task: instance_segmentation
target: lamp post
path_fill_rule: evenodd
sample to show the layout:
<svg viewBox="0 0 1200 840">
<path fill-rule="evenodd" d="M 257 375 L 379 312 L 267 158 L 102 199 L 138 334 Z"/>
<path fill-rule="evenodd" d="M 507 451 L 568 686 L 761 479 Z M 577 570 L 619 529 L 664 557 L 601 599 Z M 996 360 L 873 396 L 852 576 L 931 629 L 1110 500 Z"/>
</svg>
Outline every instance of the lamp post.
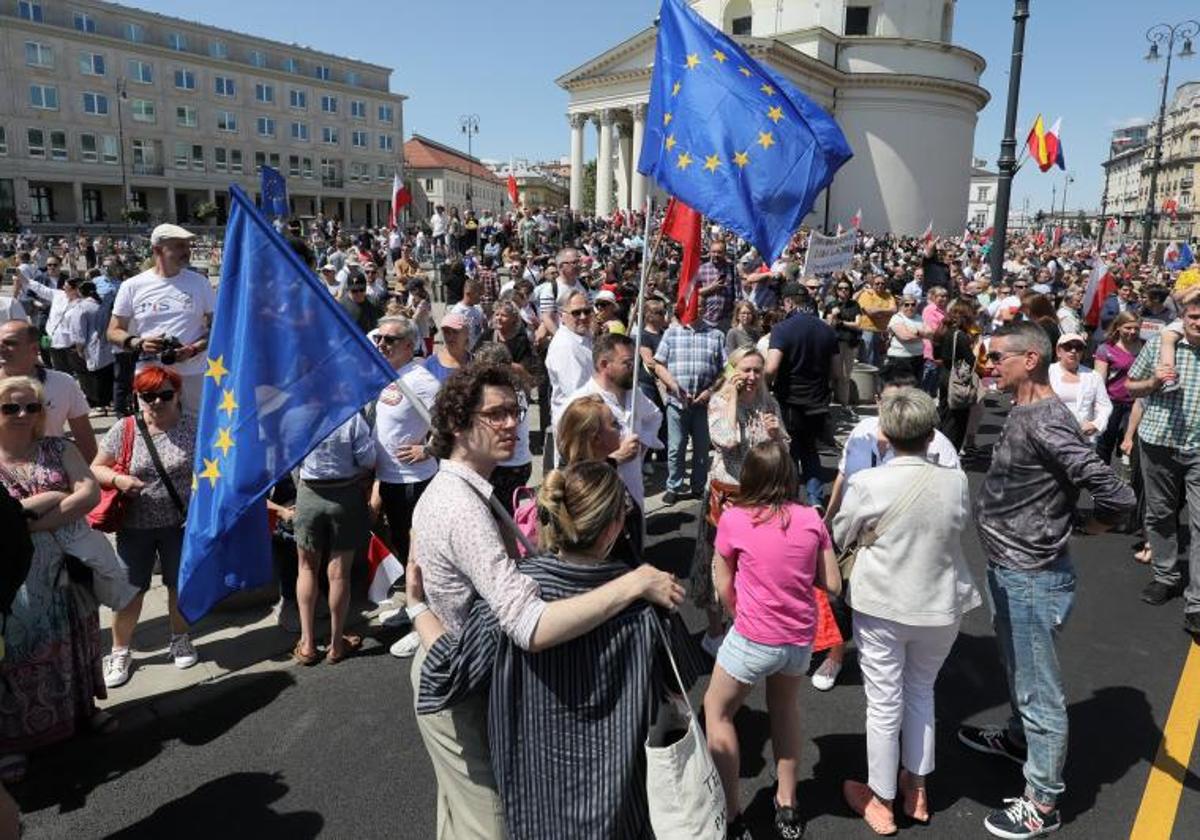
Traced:
<svg viewBox="0 0 1200 840">
<path fill-rule="evenodd" d="M 1183 40 L 1179 56 L 1185 58 L 1194 55 L 1192 39 L 1200 32 L 1200 22 L 1190 19 L 1173 25 L 1159 23 L 1147 30 L 1146 37 L 1151 45 L 1145 60 L 1154 61 L 1160 58 L 1160 45 L 1166 44 L 1166 64 L 1162 80 L 1157 135 L 1156 133 L 1147 204 L 1143 221 L 1143 232 L 1140 258 L 1145 262 L 1149 259 L 1152 231 L 1157 219 L 1156 202 L 1157 181 L 1162 155 L 1163 138 L 1165 131 L 1165 115 L 1170 73 L 1176 38 Z"/>
<path fill-rule="evenodd" d="M 1029 0 L 1015 0 L 1013 17 L 1014 23 L 1012 56 L 1010 68 L 1008 98 L 1004 132 L 998 164 L 999 174 L 992 246 L 989 256 L 990 272 L 993 283 L 998 283 L 1002 278 L 1006 247 L 1009 208 L 1013 176 L 1016 170 L 1016 141 L 1015 134 L 1023 57 L 1025 26 L 1029 15 Z"/>
<path fill-rule="evenodd" d="M 127 172 L 123 129 L 122 102 L 127 97 L 126 79 L 118 78 L 116 82 L 118 127 L 119 139 L 119 157 L 122 185 L 122 210 L 126 209 L 130 202 L 130 195 L 127 178 Z"/>
<path fill-rule="evenodd" d="M 472 139 L 479 131 L 479 116 L 475 114 L 459 116 L 460 130 L 467 136 L 468 150 L 468 157 L 473 159 L 472 148 Z M 468 167 L 468 186 L 466 196 L 466 205 L 468 209 L 472 209 L 473 179 L 473 171 L 469 162 Z"/>
<path fill-rule="evenodd" d="M 1075 180 L 1073 175 L 1067 173 L 1064 177 L 1064 185 L 1062 209 L 1059 226 L 1065 230 L 1067 223 L 1067 198 L 1068 186 Z"/>
</svg>

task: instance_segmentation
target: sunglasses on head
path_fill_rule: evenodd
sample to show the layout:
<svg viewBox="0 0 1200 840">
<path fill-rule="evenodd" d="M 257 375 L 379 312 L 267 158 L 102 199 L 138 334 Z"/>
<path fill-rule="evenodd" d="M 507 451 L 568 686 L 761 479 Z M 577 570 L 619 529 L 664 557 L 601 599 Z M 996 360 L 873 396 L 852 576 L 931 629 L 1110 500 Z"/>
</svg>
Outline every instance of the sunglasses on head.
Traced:
<svg viewBox="0 0 1200 840">
<path fill-rule="evenodd" d="M 20 414 L 31 415 L 36 415 L 42 411 L 42 406 L 40 402 L 32 402 L 23 404 L 15 403 L 5 403 L 0 406 L 0 414 L 7 416 L 16 416 Z"/>
<path fill-rule="evenodd" d="M 169 402 L 173 400 L 176 392 L 172 389 L 165 389 L 157 392 L 151 391 L 138 393 L 138 397 L 144 402 L 151 404 L 159 402 Z"/>
</svg>

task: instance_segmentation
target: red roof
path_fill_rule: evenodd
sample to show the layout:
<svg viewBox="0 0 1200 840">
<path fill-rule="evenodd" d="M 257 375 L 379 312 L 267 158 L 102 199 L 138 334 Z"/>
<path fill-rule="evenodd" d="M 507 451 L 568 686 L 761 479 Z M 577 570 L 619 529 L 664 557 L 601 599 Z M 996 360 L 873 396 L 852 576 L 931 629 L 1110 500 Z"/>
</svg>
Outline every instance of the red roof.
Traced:
<svg viewBox="0 0 1200 840">
<path fill-rule="evenodd" d="M 487 180 L 497 184 L 506 183 L 484 166 L 476 159 L 447 146 L 419 135 L 415 135 L 404 144 L 404 156 L 406 169 L 448 169 L 483 180 Z"/>
</svg>

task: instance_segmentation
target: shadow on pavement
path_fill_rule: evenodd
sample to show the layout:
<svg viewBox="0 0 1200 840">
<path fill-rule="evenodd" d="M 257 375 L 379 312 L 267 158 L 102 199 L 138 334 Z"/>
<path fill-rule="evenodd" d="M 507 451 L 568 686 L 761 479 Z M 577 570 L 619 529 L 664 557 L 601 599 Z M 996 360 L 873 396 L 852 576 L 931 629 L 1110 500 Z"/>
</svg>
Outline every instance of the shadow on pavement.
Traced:
<svg viewBox="0 0 1200 840">
<path fill-rule="evenodd" d="M 146 818 L 118 832 L 108 835 L 111 840 L 132 840 L 136 838 L 209 838 L 222 836 L 294 838 L 298 840 L 317 837 L 324 826 L 324 817 L 313 811 L 300 811 L 280 814 L 271 809 L 270 804 L 284 797 L 289 789 L 279 774 L 255 773 L 233 773 L 201 785 L 192 792 L 162 806 Z"/>
</svg>

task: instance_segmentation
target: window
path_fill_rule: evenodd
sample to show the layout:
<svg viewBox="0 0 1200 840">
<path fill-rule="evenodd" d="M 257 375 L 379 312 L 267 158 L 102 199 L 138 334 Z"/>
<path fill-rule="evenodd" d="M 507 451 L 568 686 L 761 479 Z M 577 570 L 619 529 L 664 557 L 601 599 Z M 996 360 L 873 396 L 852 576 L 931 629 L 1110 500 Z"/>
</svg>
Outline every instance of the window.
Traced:
<svg viewBox="0 0 1200 840">
<path fill-rule="evenodd" d="M 319 163 L 321 175 L 322 185 L 327 187 L 340 188 L 344 185 L 340 160 L 333 159 L 322 158 Z"/>
<path fill-rule="evenodd" d="M 339 144 L 339 133 L 337 127 L 327 126 L 322 126 L 322 142 L 326 144 Z"/>
<path fill-rule="evenodd" d="M 18 4 L 19 17 L 24 20 L 41 23 L 43 20 L 43 10 L 40 3 L 32 2 L 22 0 Z"/>
<path fill-rule="evenodd" d="M 204 171 L 205 166 L 203 146 L 198 144 L 191 145 L 191 157 L 192 169 L 196 171 Z"/>
<path fill-rule="evenodd" d="M 7 155 L 8 151 L 6 128 L 0 124 L 0 155 Z"/>
<path fill-rule="evenodd" d="M 118 164 L 119 154 L 119 150 L 117 137 L 113 135 L 105 135 L 100 138 L 101 142 L 101 159 L 104 164 L 113 165 Z"/>
<path fill-rule="evenodd" d="M 186 69 L 176 69 L 174 72 L 174 84 L 177 89 L 186 90 L 195 90 L 196 86 L 196 77 L 193 71 Z"/>
<path fill-rule="evenodd" d="M 347 85 L 356 86 L 359 84 L 359 77 L 357 72 L 349 70 L 345 72 L 345 82 Z"/>
<path fill-rule="evenodd" d="M 351 117 L 358 119 L 366 119 L 366 103 L 361 100 L 351 100 L 350 105 Z"/>
<path fill-rule="evenodd" d="M 268 117 L 259 117 L 257 120 L 257 132 L 259 136 L 268 137 L 274 137 L 276 130 L 275 120 Z"/>
<path fill-rule="evenodd" d="M 232 78 L 221 76 L 214 76 L 214 87 L 216 95 L 230 97 L 235 96 L 236 90 L 235 82 Z"/>
<path fill-rule="evenodd" d="M 990 187 L 984 186 L 977 187 L 977 202 L 989 202 Z"/>
<path fill-rule="evenodd" d="M 25 42 L 25 63 L 30 66 L 46 68 L 52 68 L 54 64 L 52 48 L 48 45 L 37 42 Z"/>
<path fill-rule="evenodd" d="M 96 32 L 96 20 L 86 13 L 79 12 L 75 12 L 73 16 L 73 25 L 76 30 L 81 32 L 93 34 Z"/>
<path fill-rule="evenodd" d="M 434 189 L 434 179 L 428 178 L 425 180 L 425 184 L 424 188 L 426 192 L 432 192 Z"/>
<path fill-rule="evenodd" d="M 189 144 L 183 141 L 176 141 L 175 146 L 175 167 L 178 169 L 187 169 L 189 166 Z"/>
<path fill-rule="evenodd" d="M 59 130 L 52 130 L 50 134 L 51 158 L 57 161 L 68 161 L 67 143 L 67 136 L 65 131 Z"/>
<path fill-rule="evenodd" d="M 752 32 L 752 16 L 747 15 L 735 18 L 731 22 L 731 34 L 736 35 L 749 36 Z"/>
<path fill-rule="evenodd" d="M 43 130 L 32 128 L 27 129 L 27 143 L 28 153 L 31 158 L 45 158 L 45 139 Z"/>
<path fill-rule="evenodd" d="M 98 162 L 99 158 L 99 153 L 96 135 L 88 133 L 84 133 L 80 135 L 80 161 L 92 163 Z"/>
<path fill-rule="evenodd" d="M 132 99 L 132 113 L 134 121 L 141 122 L 152 123 L 156 121 L 156 107 L 154 101 L 143 99 Z"/>
<path fill-rule="evenodd" d="M 217 111 L 217 130 L 227 132 L 237 132 L 237 117 L 235 113 L 230 111 Z"/>
<path fill-rule="evenodd" d="M 338 104 L 337 97 L 326 95 L 321 96 L 321 110 L 325 113 L 336 114 L 338 109 Z"/>
<path fill-rule="evenodd" d="M 267 56 L 263 51 L 253 50 L 248 53 L 249 62 L 256 67 L 263 68 L 267 66 Z"/>
<path fill-rule="evenodd" d="M 197 108 L 190 106 L 177 106 L 176 111 L 176 117 L 177 125 L 182 127 L 195 128 L 198 126 Z"/>
<path fill-rule="evenodd" d="M 352 146 L 356 148 L 368 148 L 369 142 L 367 131 L 357 130 L 352 131 Z"/>
<path fill-rule="evenodd" d="M 292 139 L 303 142 L 308 142 L 309 138 L 309 132 L 307 123 L 297 122 L 292 122 L 290 133 Z"/>
<path fill-rule="evenodd" d="M 290 107 L 298 109 L 307 109 L 307 93 L 301 90 L 291 89 L 289 92 L 289 103 Z"/>
<path fill-rule="evenodd" d="M 393 107 L 390 105 L 380 105 L 378 108 L 378 120 L 383 123 L 392 124 L 393 122 Z"/>
<path fill-rule="evenodd" d="M 284 72 L 295 74 L 299 72 L 297 62 L 294 58 L 289 57 L 282 59 L 281 68 Z"/>
<path fill-rule="evenodd" d="M 300 167 L 300 158 L 296 155 L 289 155 L 288 164 L 288 174 L 292 177 L 299 177 L 301 172 Z"/>
<path fill-rule="evenodd" d="M 266 153 L 261 151 L 255 151 L 255 172 L 260 174 L 262 168 L 267 162 Z"/>
<path fill-rule="evenodd" d="M 323 81 L 329 81 L 331 78 L 331 71 L 329 67 L 324 65 L 316 65 L 314 68 L 314 77 Z"/>
<path fill-rule="evenodd" d="M 221 59 L 226 59 L 229 55 L 228 47 L 223 41 L 217 40 L 210 41 L 209 52 L 211 57 Z"/>
<path fill-rule="evenodd" d="M 153 84 L 153 68 L 150 63 L 141 61 L 136 59 L 129 59 L 127 63 L 128 75 L 132 81 L 143 84 Z"/>
<path fill-rule="evenodd" d="M 309 179 L 313 178 L 314 174 L 313 163 L 312 158 L 303 156 L 302 161 L 303 177 Z"/>
<path fill-rule="evenodd" d="M 264 103 L 274 103 L 275 99 L 273 85 L 261 83 L 256 83 L 255 88 L 255 95 L 256 101 Z"/>
<path fill-rule="evenodd" d="M 41 85 L 31 85 L 29 91 L 29 100 L 31 108 L 49 110 L 58 110 L 58 99 L 57 88 L 53 86 Z"/>
<path fill-rule="evenodd" d="M 390 135 L 380 134 L 378 140 L 379 150 L 385 152 L 390 152 L 394 151 L 394 138 Z"/>
<path fill-rule="evenodd" d="M 50 186 L 30 186 L 29 191 L 31 202 L 32 221 L 36 223 L 43 223 L 52 221 L 54 217 L 53 198 Z"/>
<path fill-rule="evenodd" d="M 95 53 L 84 53 L 80 55 L 80 71 L 82 75 L 99 76 L 104 76 L 106 72 L 104 55 Z"/>
<path fill-rule="evenodd" d="M 186 36 L 181 33 L 173 32 L 168 35 L 167 42 L 168 48 L 178 51 L 187 51 L 187 41 Z"/>
<path fill-rule="evenodd" d="M 83 108 L 85 113 L 90 115 L 103 116 L 109 114 L 109 104 L 106 94 L 91 92 L 84 92 L 82 96 Z"/>
<path fill-rule="evenodd" d="M 870 6 L 847 6 L 845 10 L 845 21 L 844 34 L 848 36 L 856 35 L 864 36 L 869 34 L 869 28 Z"/>
<path fill-rule="evenodd" d="M 145 32 L 144 27 L 139 24 L 130 22 L 124 24 L 122 31 L 123 36 L 125 40 L 135 43 L 143 43 L 145 40 Z"/>
<path fill-rule="evenodd" d="M 218 172 L 225 172 L 227 169 L 227 160 L 228 154 L 226 149 L 222 147 L 214 147 L 214 170 Z"/>
<path fill-rule="evenodd" d="M 83 190 L 82 194 L 83 204 L 83 221 L 86 223 L 94 223 L 103 221 L 102 197 L 100 189 L 89 188 Z"/>
<path fill-rule="evenodd" d="M 376 177 L 378 181 L 385 181 L 390 179 L 390 177 L 387 164 L 377 164 L 377 170 Z"/>
<path fill-rule="evenodd" d="M 243 173 L 243 155 L 241 150 L 237 149 L 232 149 L 230 152 L 230 162 L 229 164 L 231 173 Z"/>
<path fill-rule="evenodd" d="M 130 189 L 130 205 L 137 208 L 146 209 L 147 205 L 147 198 L 144 190 Z"/>
</svg>

